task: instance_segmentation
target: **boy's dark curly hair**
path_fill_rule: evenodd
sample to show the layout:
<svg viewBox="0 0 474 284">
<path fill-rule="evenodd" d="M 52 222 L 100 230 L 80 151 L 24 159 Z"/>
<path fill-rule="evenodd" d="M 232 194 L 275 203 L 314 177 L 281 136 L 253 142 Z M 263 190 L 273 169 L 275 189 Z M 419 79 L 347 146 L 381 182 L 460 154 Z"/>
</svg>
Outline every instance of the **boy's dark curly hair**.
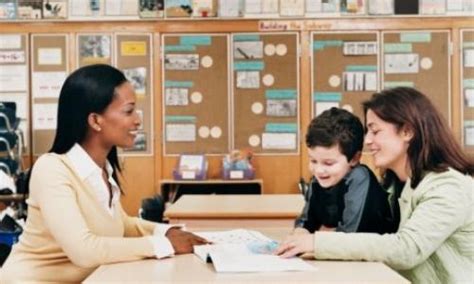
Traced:
<svg viewBox="0 0 474 284">
<path fill-rule="evenodd" d="M 364 129 L 362 124 L 358 117 L 351 113 L 343 109 L 333 107 L 330 109 L 325 111 L 313 119 L 308 127 L 306 138 L 306 144 L 308 148 L 313 148 L 317 146 L 331 147 L 337 144 L 339 146 L 341 153 L 345 155 L 348 161 L 350 161 L 358 151 L 362 151 L 364 138 Z"/>
</svg>

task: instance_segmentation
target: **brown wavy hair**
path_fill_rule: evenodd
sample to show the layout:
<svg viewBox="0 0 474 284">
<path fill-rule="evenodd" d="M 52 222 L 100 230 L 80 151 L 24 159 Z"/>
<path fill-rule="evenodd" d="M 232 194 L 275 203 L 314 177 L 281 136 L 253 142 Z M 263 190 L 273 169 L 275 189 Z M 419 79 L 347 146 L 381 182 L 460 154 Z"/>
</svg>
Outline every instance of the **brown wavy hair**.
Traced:
<svg viewBox="0 0 474 284">
<path fill-rule="evenodd" d="M 472 176 L 474 172 L 474 165 L 473 161 L 469 159 L 455 139 L 447 123 L 440 113 L 434 106 L 428 98 L 420 92 L 412 88 L 404 87 L 396 87 L 398 88 L 387 89 L 377 93 L 373 94 L 371 98 L 362 103 L 365 115 L 369 109 L 383 120 L 396 126 L 398 131 L 405 127 L 413 132 L 413 137 L 410 142 L 407 150 L 408 158 L 411 168 L 411 187 L 415 189 L 427 172 L 442 172 L 447 171 L 449 167 L 453 168 L 464 174 L 468 174 Z M 384 178 L 385 185 L 389 184 L 394 181 L 395 174 L 388 169 Z"/>
</svg>

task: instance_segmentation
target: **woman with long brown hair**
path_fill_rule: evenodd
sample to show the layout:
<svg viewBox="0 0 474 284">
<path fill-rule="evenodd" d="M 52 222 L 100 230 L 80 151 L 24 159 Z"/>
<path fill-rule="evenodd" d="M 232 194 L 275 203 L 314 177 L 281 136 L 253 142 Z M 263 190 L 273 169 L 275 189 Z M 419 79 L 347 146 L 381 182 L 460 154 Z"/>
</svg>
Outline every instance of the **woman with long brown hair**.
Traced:
<svg viewBox="0 0 474 284">
<path fill-rule="evenodd" d="M 474 164 L 466 156 L 454 138 L 446 122 L 426 96 L 411 88 L 399 87 L 374 94 L 371 99 L 363 103 L 366 120 L 366 131 L 365 144 L 372 155 L 376 166 L 385 169 L 384 182 L 392 196 L 391 200 L 393 215 L 400 220 L 397 233 L 384 235 L 361 233 L 317 232 L 313 235 L 294 235 L 287 238 L 279 247 L 277 254 L 288 257 L 305 252 L 313 252 L 317 259 L 329 259 L 382 261 L 415 283 L 456 283 L 473 282 L 474 248 L 472 242 L 474 238 L 474 182 L 473 178 Z"/>
</svg>

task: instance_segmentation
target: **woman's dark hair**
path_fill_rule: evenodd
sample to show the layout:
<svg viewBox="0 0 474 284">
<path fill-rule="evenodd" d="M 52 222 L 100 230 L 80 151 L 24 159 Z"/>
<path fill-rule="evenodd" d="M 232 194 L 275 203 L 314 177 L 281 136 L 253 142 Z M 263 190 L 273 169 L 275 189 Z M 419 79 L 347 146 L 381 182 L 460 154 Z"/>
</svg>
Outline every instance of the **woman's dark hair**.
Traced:
<svg viewBox="0 0 474 284">
<path fill-rule="evenodd" d="M 64 154 L 72 148 L 75 143 L 81 143 L 85 137 L 88 129 L 88 115 L 91 113 L 102 113 L 112 101 L 114 97 L 116 88 L 128 80 L 121 71 L 111 66 L 103 64 L 97 64 L 80 68 L 69 75 L 62 87 L 59 98 L 56 135 L 52 147 L 49 152 L 60 154 Z M 118 182 L 117 174 L 121 169 L 118 161 L 117 150 L 115 145 L 108 154 L 107 159 L 114 169 L 113 178 Z"/>
<path fill-rule="evenodd" d="M 413 132 L 413 137 L 410 141 L 407 151 L 409 163 L 411 168 L 411 187 L 415 188 L 423 178 L 425 173 L 429 171 L 438 172 L 443 172 L 447 170 L 451 167 L 465 174 L 473 175 L 474 171 L 474 163 L 467 158 L 462 149 L 455 139 L 447 123 L 440 113 L 426 96 L 413 88 L 403 87 L 396 87 L 398 88 L 387 89 L 375 94 L 368 100 L 363 103 L 364 112 L 366 116 L 368 110 L 373 111 L 378 117 L 387 122 L 395 125 L 399 132 L 404 126 Z M 396 175 L 387 169 L 384 182 L 386 185 L 394 181 Z"/>
<path fill-rule="evenodd" d="M 357 152 L 362 151 L 364 138 L 364 129 L 362 124 L 358 117 L 351 113 L 343 109 L 334 107 L 323 112 L 312 120 L 308 128 L 306 136 L 306 144 L 309 149 L 317 146 L 330 147 L 338 145 L 341 153 L 345 155 L 348 161 L 351 161 Z"/>
</svg>

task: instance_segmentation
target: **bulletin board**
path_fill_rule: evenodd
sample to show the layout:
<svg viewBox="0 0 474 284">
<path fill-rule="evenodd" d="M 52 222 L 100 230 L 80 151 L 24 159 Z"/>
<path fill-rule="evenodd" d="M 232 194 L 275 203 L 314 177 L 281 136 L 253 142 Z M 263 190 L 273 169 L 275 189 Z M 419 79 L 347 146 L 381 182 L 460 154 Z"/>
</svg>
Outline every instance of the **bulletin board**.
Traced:
<svg viewBox="0 0 474 284">
<path fill-rule="evenodd" d="M 32 135 L 33 155 L 39 155 L 49 151 L 53 142 L 57 125 L 56 121 L 57 117 L 57 106 L 61 87 L 69 72 L 68 59 L 68 38 L 67 34 L 31 34 L 31 43 L 32 71 L 31 75 L 32 79 Z"/>
<path fill-rule="evenodd" d="M 112 34 L 108 33 L 80 33 L 76 35 L 77 64 L 78 68 L 94 64 L 103 64 L 114 65 L 112 61 L 114 57 L 113 54 L 113 41 Z"/>
<path fill-rule="evenodd" d="M 314 32 L 312 35 L 312 103 L 312 116 L 315 117 L 325 110 L 334 107 L 341 107 L 355 114 L 363 121 L 365 120 L 361 103 L 370 98 L 373 93 L 379 90 L 379 41 L 377 32 Z"/>
<path fill-rule="evenodd" d="M 387 88 L 399 86 L 406 86 L 413 87 L 429 97 L 436 107 L 443 115 L 447 121 L 451 124 L 451 88 L 450 84 L 451 76 L 450 47 L 451 40 L 449 31 L 441 30 L 421 30 L 419 31 L 404 31 L 382 32 L 382 49 L 383 53 L 382 60 L 382 87 Z"/>
<path fill-rule="evenodd" d="M 474 156 L 474 29 L 461 30 L 461 45 L 460 51 L 461 65 L 461 86 L 462 94 L 461 107 L 463 116 L 462 117 L 462 121 L 463 143 L 466 151 L 472 156 Z"/>
<path fill-rule="evenodd" d="M 233 110 L 233 149 L 249 149 L 256 154 L 267 154 L 271 155 L 280 154 L 291 155 L 299 153 L 299 53 L 298 45 L 300 36 L 296 33 L 244 33 L 232 35 L 232 65 L 233 75 L 232 88 Z"/>
<path fill-rule="evenodd" d="M 23 138 L 23 153 L 29 153 L 30 149 L 29 120 L 29 73 L 29 59 L 28 36 L 25 34 L 0 34 L 0 101 L 11 102 L 16 102 L 16 115 L 20 120 L 19 128 L 22 132 Z"/>
<path fill-rule="evenodd" d="M 152 51 L 152 35 L 149 33 L 134 33 L 132 34 L 116 34 L 115 38 L 116 46 L 116 67 L 124 72 L 125 75 L 134 88 L 136 95 L 136 109 L 141 119 L 141 124 L 133 147 L 129 149 L 124 149 L 121 154 L 130 156 L 141 155 L 153 155 L 153 92 L 152 83 L 153 79 L 152 60 L 153 56 Z"/>
<path fill-rule="evenodd" d="M 163 36 L 163 49 L 162 62 L 163 86 L 162 93 L 164 110 L 163 127 L 163 145 L 164 155 L 175 155 L 186 153 L 224 154 L 230 151 L 230 130 L 229 91 L 228 34 L 168 34 Z"/>
</svg>

